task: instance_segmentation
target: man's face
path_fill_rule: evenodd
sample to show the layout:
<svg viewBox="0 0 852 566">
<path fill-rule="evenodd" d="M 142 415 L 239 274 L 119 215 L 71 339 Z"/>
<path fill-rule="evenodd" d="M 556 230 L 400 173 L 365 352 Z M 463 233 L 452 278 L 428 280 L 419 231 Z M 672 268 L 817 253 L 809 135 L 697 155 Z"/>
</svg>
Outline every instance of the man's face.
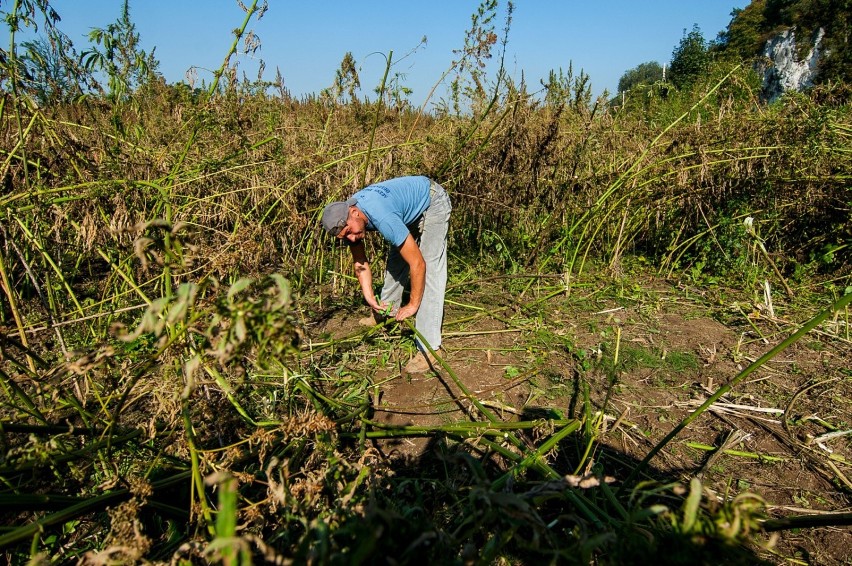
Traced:
<svg viewBox="0 0 852 566">
<path fill-rule="evenodd" d="M 346 224 L 341 228 L 336 237 L 342 240 L 346 240 L 351 243 L 355 243 L 364 239 L 366 230 L 365 225 L 365 219 L 357 208 L 351 207 L 349 213 Z"/>
</svg>

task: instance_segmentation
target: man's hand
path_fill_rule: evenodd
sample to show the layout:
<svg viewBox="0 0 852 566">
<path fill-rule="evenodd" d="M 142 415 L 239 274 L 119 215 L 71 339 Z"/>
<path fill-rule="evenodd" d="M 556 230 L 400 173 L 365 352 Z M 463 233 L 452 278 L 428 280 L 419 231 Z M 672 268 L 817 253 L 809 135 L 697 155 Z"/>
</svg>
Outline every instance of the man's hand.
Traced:
<svg viewBox="0 0 852 566">
<path fill-rule="evenodd" d="M 402 321 L 407 318 L 416 314 L 418 307 L 409 304 L 400 308 L 397 312 L 395 317 L 397 321 Z"/>
<path fill-rule="evenodd" d="M 394 316 L 395 312 L 392 304 L 383 302 L 371 306 L 374 311 L 380 315 L 385 318 L 389 317 Z"/>
</svg>

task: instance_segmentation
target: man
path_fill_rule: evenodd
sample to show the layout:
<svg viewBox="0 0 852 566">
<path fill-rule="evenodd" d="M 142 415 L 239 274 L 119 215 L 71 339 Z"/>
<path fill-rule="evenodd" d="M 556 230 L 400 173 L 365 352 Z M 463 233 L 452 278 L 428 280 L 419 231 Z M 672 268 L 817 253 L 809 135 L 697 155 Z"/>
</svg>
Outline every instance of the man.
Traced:
<svg viewBox="0 0 852 566">
<path fill-rule="evenodd" d="M 432 350 L 438 351 L 442 343 L 441 331 L 447 274 L 447 235 L 451 204 L 448 195 L 440 185 L 424 176 L 406 176 L 366 186 L 344 202 L 338 201 L 328 204 L 323 211 L 322 225 L 331 235 L 348 244 L 352 255 L 356 275 L 364 297 L 377 319 L 389 310 L 399 322 L 417 314 L 415 327 Z M 379 300 L 374 296 L 372 274 L 363 241 L 366 231 L 378 231 L 390 244 L 383 287 Z M 405 368 L 407 373 L 421 373 L 427 371 L 436 362 L 418 336 L 417 341 L 418 351 Z M 402 306 L 403 290 L 407 283 L 409 287 L 409 302 Z"/>
</svg>

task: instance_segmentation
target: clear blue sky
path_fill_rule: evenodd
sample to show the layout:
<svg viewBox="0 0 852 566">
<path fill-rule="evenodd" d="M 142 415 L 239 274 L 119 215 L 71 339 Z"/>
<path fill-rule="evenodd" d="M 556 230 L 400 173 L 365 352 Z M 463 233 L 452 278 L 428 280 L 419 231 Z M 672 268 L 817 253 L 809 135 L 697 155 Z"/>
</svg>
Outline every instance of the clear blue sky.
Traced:
<svg viewBox="0 0 852 566">
<path fill-rule="evenodd" d="M 257 76 L 258 58 L 266 61 L 265 79 L 272 80 L 279 68 L 286 86 L 294 96 L 317 92 L 331 85 L 345 52 L 353 52 L 361 78 L 361 96 L 375 97 L 372 90 L 379 84 L 386 63 L 382 55 L 392 51 L 396 61 L 416 47 L 424 35 L 429 43 L 401 61 L 393 70 L 407 75 L 402 84 L 414 90 L 411 101 L 418 105 L 454 59 L 453 50 L 461 48 L 472 17 L 480 3 L 476 0 L 363 0 L 269 0 L 269 8 L 261 20 L 252 19 L 250 26 L 262 41 L 254 59 L 240 55 L 238 68 L 252 79 Z M 668 63 L 683 34 L 697 24 L 708 41 L 729 24 L 732 9 L 748 6 L 749 0 L 516 0 L 505 61 L 508 72 L 519 82 L 522 71 L 530 92 L 537 90 L 541 79 L 546 79 L 550 70 L 566 69 L 572 64 L 575 76 L 581 69 L 590 76 L 594 96 L 606 89 L 613 95 L 624 72 L 646 61 Z M 232 30 L 240 26 L 246 15 L 235 0 L 130 0 L 130 13 L 146 52 L 156 47 L 161 72 L 169 83 L 184 80 L 189 67 L 199 67 L 198 79 L 210 80 L 233 41 Z M 80 51 L 88 45 L 87 34 L 91 28 L 107 26 L 118 18 L 123 0 L 51 0 L 51 4 L 62 17 L 61 27 Z M 507 1 L 501 0 L 496 32 L 502 36 Z"/>
</svg>

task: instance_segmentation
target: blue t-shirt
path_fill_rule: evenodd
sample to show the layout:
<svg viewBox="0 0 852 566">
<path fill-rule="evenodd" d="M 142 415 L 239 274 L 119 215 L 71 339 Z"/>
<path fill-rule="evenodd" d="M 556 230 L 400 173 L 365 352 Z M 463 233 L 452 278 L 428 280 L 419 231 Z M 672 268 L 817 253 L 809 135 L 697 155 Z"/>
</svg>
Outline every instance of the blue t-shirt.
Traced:
<svg viewBox="0 0 852 566">
<path fill-rule="evenodd" d="M 417 221 L 430 204 L 430 178 L 423 176 L 406 176 L 372 184 L 355 193 L 353 197 L 357 202 L 357 206 L 368 218 L 367 229 L 380 232 L 391 244 L 398 247 L 402 245 L 410 233 L 408 226 Z"/>
</svg>

